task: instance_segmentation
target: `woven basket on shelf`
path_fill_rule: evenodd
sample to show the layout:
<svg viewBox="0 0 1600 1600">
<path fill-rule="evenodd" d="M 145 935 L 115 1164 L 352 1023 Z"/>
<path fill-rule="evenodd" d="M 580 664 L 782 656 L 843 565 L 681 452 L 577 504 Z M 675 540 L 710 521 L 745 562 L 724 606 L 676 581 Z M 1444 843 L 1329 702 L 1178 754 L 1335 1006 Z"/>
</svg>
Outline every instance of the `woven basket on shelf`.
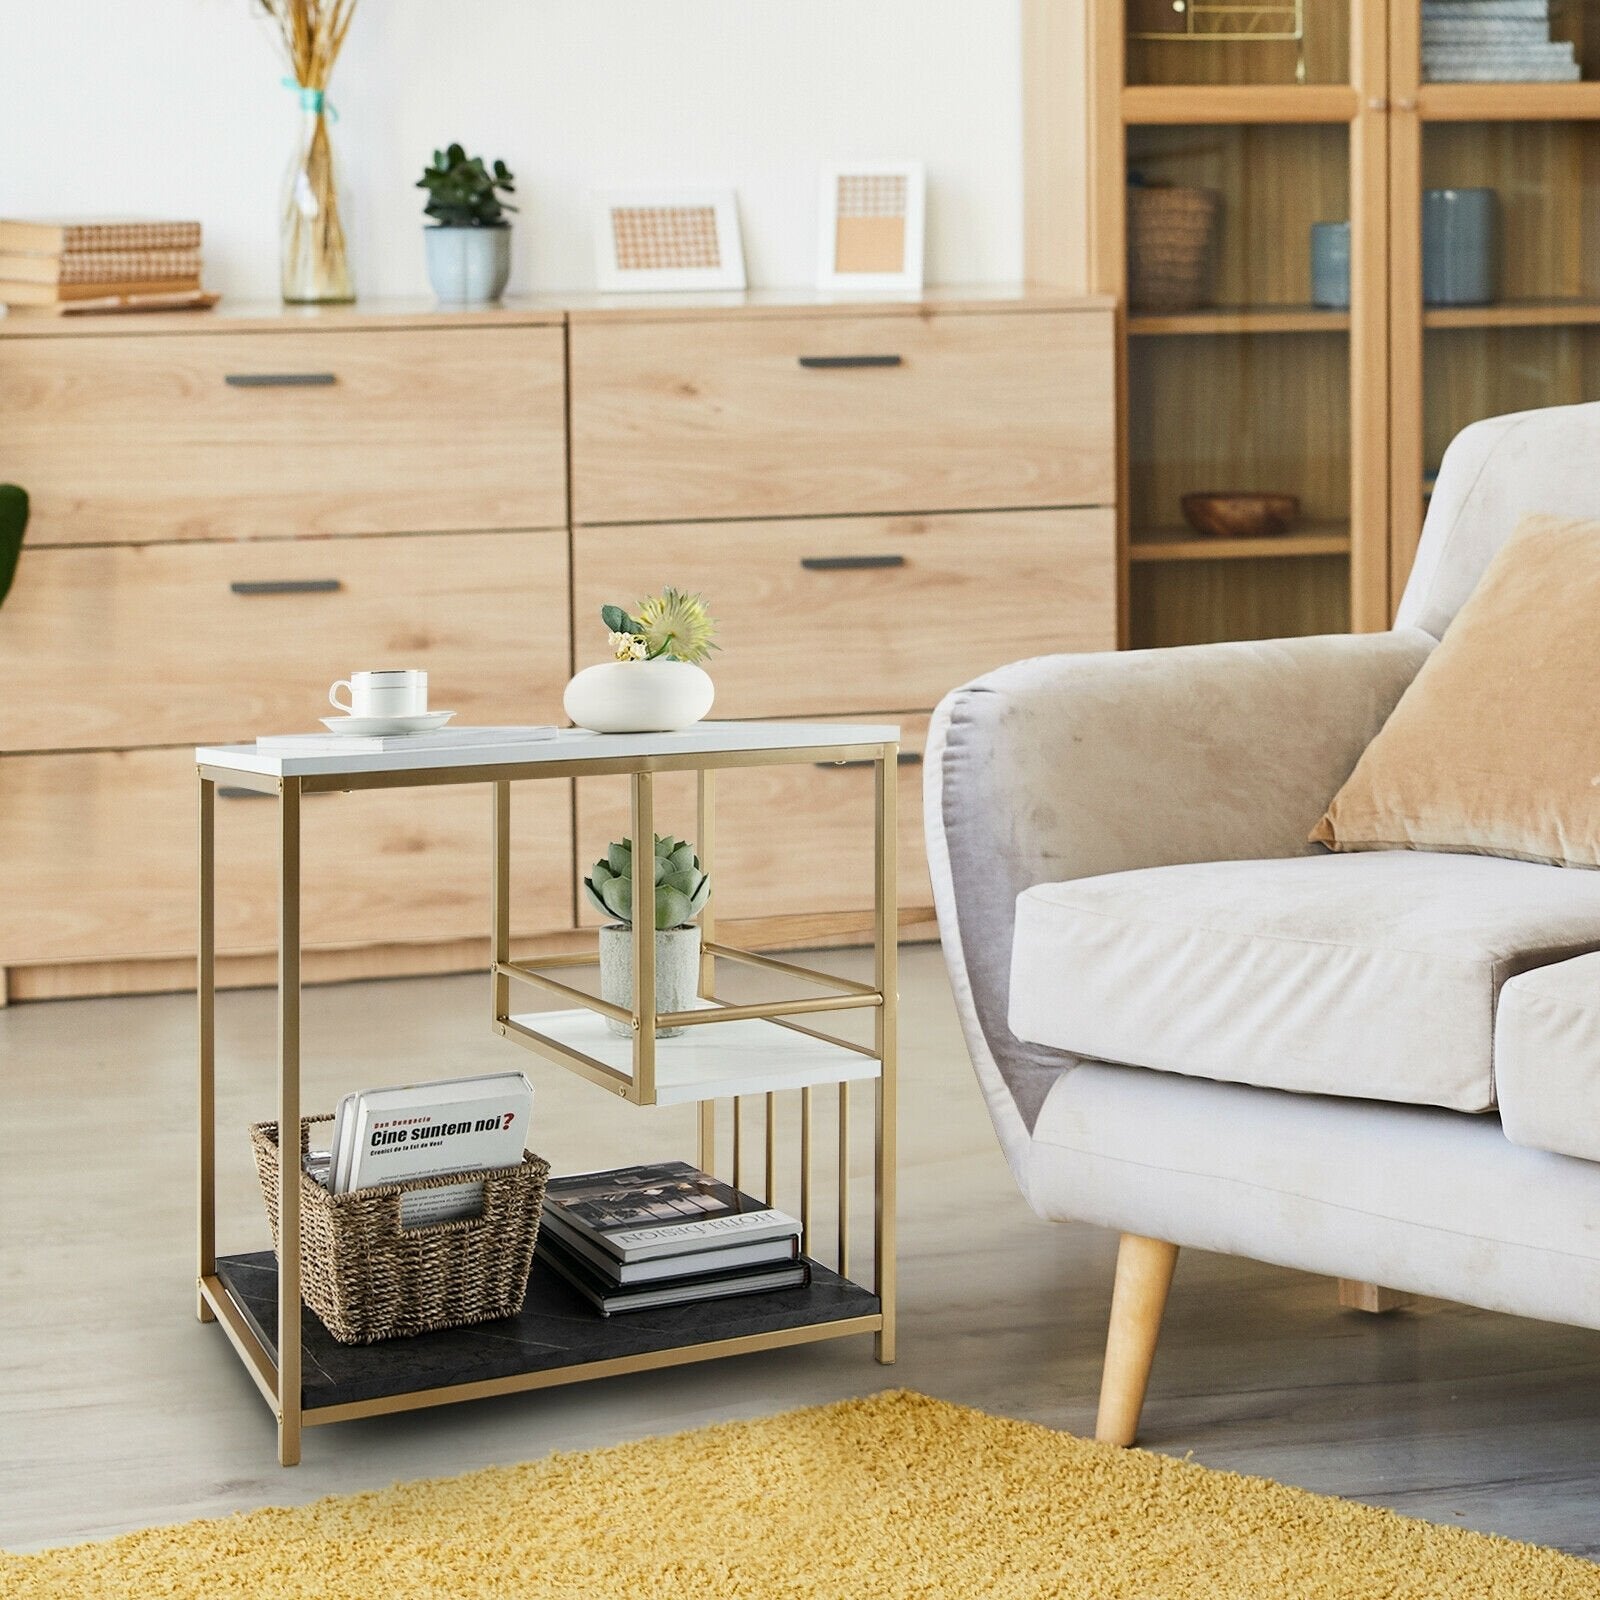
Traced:
<svg viewBox="0 0 1600 1600">
<path fill-rule="evenodd" d="M 1152 312 L 1188 310 L 1207 303 L 1221 197 L 1215 191 L 1199 188 L 1131 185 L 1128 189 L 1128 299 L 1130 310 Z"/>
<path fill-rule="evenodd" d="M 361 1344 L 512 1316 L 522 1309 L 550 1167 L 544 1159 L 526 1151 L 520 1165 L 486 1171 L 443 1175 L 334 1194 L 300 1170 L 302 1295 L 336 1340 L 344 1344 Z M 412 1228 L 400 1226 L 401 1195 L 479 1179 L 484 1185 L 483 1209 L 479 1216 Z M 279 1249 L 278 1179 L 280 1154 L 277 1122 L 253 1124 L 249 1132 L 271 1227 L 274 1251 Z M 310 1127 L 328 1117 L 302 1119 L 299 1146 L 305 1152 Z"/>
</svg>

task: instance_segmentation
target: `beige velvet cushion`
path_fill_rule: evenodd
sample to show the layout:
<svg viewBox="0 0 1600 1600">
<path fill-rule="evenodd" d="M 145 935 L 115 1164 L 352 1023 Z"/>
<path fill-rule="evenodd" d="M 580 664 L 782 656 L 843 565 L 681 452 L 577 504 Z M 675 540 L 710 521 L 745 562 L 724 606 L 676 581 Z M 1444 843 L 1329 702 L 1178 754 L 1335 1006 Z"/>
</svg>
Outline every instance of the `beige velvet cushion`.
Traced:
<svg viewBox="0 0 1600 1600">
<path fill-rule="evenodd" d="M 1339 851 L 1410 849 L 1474 853 L 1574 866 L 1600 867 L 1600 522 L 1527 517 L 1490 563 L 1483 577 L 1310 836 Z"/>
</svg>

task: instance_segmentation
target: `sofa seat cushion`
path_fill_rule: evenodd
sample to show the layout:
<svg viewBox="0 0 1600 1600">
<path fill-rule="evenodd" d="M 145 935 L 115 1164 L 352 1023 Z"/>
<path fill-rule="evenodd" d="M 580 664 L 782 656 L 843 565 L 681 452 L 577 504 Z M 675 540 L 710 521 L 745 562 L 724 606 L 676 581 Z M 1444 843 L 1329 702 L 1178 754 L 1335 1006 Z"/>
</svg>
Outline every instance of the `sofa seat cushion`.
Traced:
<svg viewBox="0 0 1600 1600">
<path fill-rule="evenodd" d="M 1035 886 L 1018 896 L 1010 991 L 1010 1028 L 1022 1040 L 1087 1056 L 1175 1073 L 1288 1090 L 1483 1111 L 1495 1105 L 1492 1033 L 1501 984 L 1517 973 L 1600 947 L 1600 874 L 1489 857 L 1396 851 L 1156 867 Z"/>
<path fill-rule="evenodd" d="M 1600 1162 L 1600 952 L 1527 971 L 1509 981 L 1502 991 L 1496 1027 L 1496 1075 L 1503 1130 L 1512 1143 Z"/>
</svg>

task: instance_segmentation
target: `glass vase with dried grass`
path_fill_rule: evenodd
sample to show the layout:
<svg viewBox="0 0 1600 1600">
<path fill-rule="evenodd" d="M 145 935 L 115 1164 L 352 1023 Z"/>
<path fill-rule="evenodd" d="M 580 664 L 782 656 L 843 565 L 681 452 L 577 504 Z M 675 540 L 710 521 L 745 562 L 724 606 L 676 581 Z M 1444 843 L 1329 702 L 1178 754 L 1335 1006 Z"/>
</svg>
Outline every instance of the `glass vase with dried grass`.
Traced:
<svg viewBox="0 0 1600 1600">
<path fill-rule="evenodd" d="M 286 177 L 281 215 L 281 293 L 287 303 L 343 303 L 355 299 L 330 128 L 333 114 L 326 98 L 329 80 L 355 11 L 356 0 L 260 0 L 281 35 L 292 76 L 284 82 L 298 94 L 301 117 L 300 135 Z"/>
</svg>

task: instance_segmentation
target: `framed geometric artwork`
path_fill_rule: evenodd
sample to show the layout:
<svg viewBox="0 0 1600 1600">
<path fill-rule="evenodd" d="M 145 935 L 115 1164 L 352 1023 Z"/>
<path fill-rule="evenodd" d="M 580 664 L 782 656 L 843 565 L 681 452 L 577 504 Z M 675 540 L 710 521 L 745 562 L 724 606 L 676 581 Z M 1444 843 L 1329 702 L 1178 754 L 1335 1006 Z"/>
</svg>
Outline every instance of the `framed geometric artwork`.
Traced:
<svg viewBox="0 0 1600 1600">
<path fill-rule="evenodd" d="M 602 291 L 744 289 L 746 282 L 735 192 L 729 188 L 606 192 L 595 197 L 594 237 L 598 288 Z"/>
<path fill-rule="evenodd" d="M 859 162 L 827 165 L 822 169 L 819 190 L 819 249 L 817 285 L 820 289 L 882 289 L 921 290 L 923 277 L 925 197 L 925 168 L 921 162 Z"/>
</svg>

